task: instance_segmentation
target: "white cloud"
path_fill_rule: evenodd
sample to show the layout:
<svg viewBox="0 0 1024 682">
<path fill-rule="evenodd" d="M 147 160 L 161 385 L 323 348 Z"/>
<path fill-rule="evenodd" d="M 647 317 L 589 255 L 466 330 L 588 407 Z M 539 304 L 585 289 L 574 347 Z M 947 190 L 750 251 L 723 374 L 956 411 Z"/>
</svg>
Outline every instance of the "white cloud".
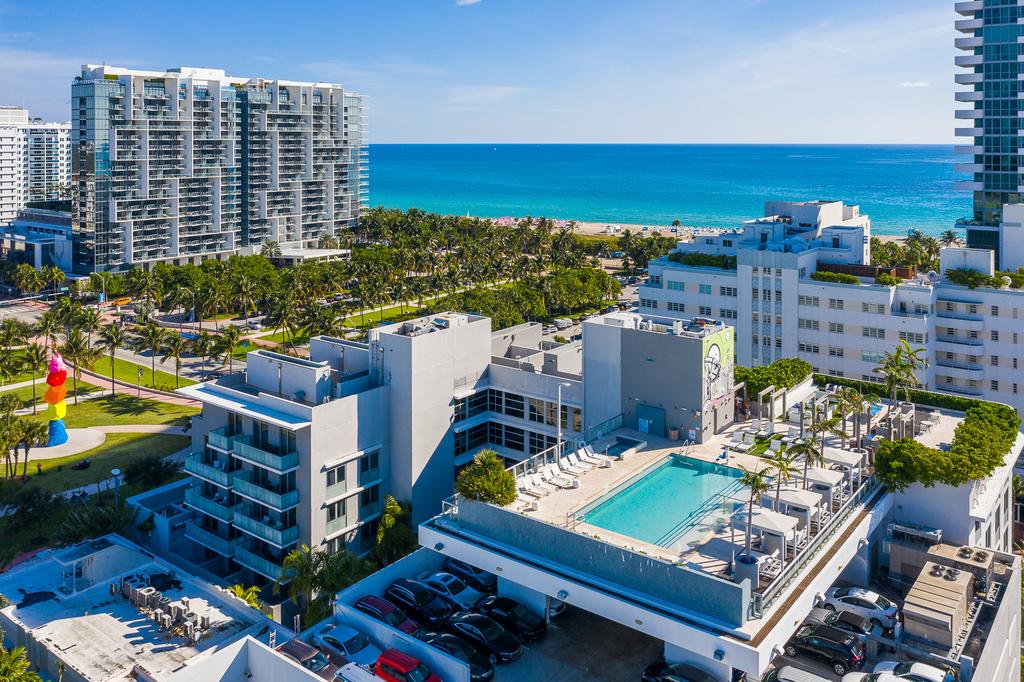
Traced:
<svg viewBox="0 0 1024 682">
<path fill-rule="evenodd" d="M 930 83 L 923 81 L 903 81 L 900 85 L 900 87 L 905 88 L 925 88 L 930 87 Z"/>
<path fill-rule="evenodd" d="M 456 6 L 465 6 L 474 5 L 479 3 L 483 0 L 456 0 Z"/>
</svg>

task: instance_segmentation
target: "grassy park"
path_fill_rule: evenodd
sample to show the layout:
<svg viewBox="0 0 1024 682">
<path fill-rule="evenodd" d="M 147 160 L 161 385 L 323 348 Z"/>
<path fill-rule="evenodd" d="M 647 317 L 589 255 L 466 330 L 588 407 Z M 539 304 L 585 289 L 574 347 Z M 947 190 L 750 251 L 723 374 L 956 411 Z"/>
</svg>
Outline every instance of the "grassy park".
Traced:
<svg viewBox="0 0 1024 682">
<path fill-rule="evenodd" d="M 142 368 L 141 384 L 142 388 L 151 388 L 172 392 L 175 388 L 175 378 L 173 374 L 159 369 L 155 372 L 155 382 L 150 367 L 134 363 L 115 356 L 113 365 L 114 379 L 135 387 L 139 380 L 138 370 Z M 111 359 L 109 355 L 105 355 L 97 361 L 90 371 L 109 378 L 111 374 Z M 179 377 L 179 386 L 193 385 L 196 381 L 183 377 Z"/>
</svg>

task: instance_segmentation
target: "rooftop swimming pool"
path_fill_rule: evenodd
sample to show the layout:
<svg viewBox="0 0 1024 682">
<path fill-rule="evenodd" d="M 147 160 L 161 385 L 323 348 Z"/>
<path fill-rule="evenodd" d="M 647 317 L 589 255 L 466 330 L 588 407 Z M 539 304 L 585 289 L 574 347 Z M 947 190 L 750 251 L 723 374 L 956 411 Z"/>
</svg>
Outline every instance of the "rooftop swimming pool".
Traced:
<svg viewBox="0 0 1024 682">
<path fill-rule="evenodd" d="M 738 504 L 730 495 L 738 490 L 739 469 L 672 453 L 659 463 L 642 471 L 575 514 L 576 518 L 588 524 L 648 543 L 682 551 L 701 538 L 717 524 L 725 523 Z"/>
</svg>

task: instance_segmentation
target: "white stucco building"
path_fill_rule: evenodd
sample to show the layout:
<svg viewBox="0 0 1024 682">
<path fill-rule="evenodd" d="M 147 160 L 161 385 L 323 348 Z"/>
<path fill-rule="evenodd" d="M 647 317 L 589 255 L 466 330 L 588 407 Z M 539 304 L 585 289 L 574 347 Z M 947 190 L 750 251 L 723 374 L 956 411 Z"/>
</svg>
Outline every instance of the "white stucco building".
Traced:
<svg viewBox="0 0 1024 682">
<path fill-rule="evenodd" d="M 52 123 L 30 118 L 28 110 L 11 106 L 0 106 L 0 225 L 5 225 L 15 218 L 18 211 L 24 208 L 27 202 L 65 198 L 66 189 L 70 181 L 70 123 Z"/>
</svg>

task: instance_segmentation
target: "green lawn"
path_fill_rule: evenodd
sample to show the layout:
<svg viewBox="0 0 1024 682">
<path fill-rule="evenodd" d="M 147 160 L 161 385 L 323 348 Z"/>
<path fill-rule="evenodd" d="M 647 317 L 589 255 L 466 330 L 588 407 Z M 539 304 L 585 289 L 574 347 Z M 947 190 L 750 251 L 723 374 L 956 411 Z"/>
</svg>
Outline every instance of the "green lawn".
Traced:
<svg viewBox="0 0 1024 682">
<path fill-rule="evenodd" d="M 22 367 L 12 378 L 11 380 L 3 382 L 6 384 L 18 383 L 18 382 L 30 380 L 33 374 Z M 24 348 L 13 352 L 14 359 L 17 366 L 21 367 L 21 363 L 25 353 Z M 36 377 L 38 378 L 45 378 L 45 372 L 44 372 Z"/>
<path fill-rule="evenodd" d="M 187 426 L 191 416 L 200 413 L 198 408 L 143 399 L 139 399 L 133 395 L 120 392 L 112 397 L 108 393 L 102 397 L 81 401 L 76 407 L 69 395 L 67 399 L 68 408 L 65 423 L 67 428 L 83 428 L 93 426 L 139 424 L 163 424 Z M 38 418 L 45 419 L 45 414 L 41 410 Z"/>
<path fill-rule="evenodd" d="M 8 390 L 0 390 L 0 394 L 11 394 L 17 396 L 21 401 L 21 407 L 31 407 L 32 403 L 32 386 L 26 386 L 18 389 Z M 38 380 L 36 387 L 36 402 L 41 405 L 40 410 L 45 410 L 46 406 L 43 402 L 43 396 L 48 387 L 45 380 Z M 98 388 L 79 380 L 78 385 L 78 394 L 81 396 L 99 390 Z M 67 383 L 68 390 L 67 401 L 69 406 L 73 403 L 72 388 L 73 385 L 70 378 Z"/>
<path fill-rule="evenodd" d="M 112 433 L 106 435 L 106 439 L 102 445 L 78 454 L 61 458 L 42 460 L 33 460 L 31 450 L 27 485 L 34 485 L 51 492 L 57 493 L 109 478 L 111 469 L 125 467 L 131 460 L 154 454 L 165 456 L 187 447 L 190 441 L 189 437 L 158 434 Z M 83 470 L 72 470 L 71 465 L 85 458 L 93 460 L 91 466 Z M 37 463 L 42 469 L 42 474 L 38 473 Z"/>
<path fill-rule="evenodd" d="M 175 378 L 173 374 L 157 369 L 154 384 L 150 366 L 138 364 L 119 358 L 114 357 L 114 378 L 135 387 L 139 379 L 138 370 L 141 366 L 143 370 L 141 382 L 142 388 L 155 388 L 160 390 L 171 391 L 175 390 Z M 107 378 L 111 376 L 111 359 L 109 355 L 104 355 L 90 370 Z M 179 377 L 179 386 L 187 386 L 197 382 L 183 377 Z"/>
</svg>

